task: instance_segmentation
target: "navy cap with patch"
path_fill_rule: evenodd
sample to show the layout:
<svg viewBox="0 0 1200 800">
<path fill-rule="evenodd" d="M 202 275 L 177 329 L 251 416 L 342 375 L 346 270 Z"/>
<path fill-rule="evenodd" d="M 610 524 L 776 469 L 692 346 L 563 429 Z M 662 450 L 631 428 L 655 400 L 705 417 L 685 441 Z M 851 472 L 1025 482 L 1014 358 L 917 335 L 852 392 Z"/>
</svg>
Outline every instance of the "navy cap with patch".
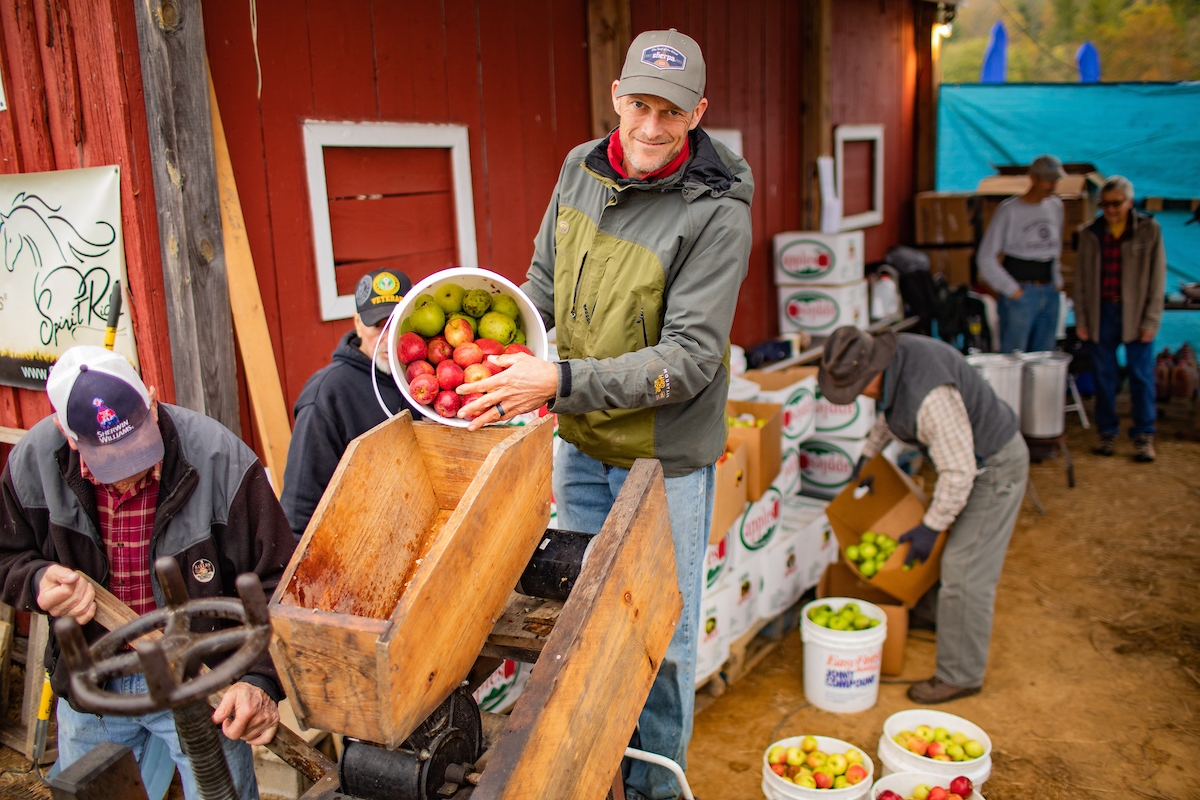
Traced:
<svg viewBox="0 0 1200 800">
<path fill-rule="evenodd" d="M 359 280 L 355 291 L 356 309 L 365 325 L 374 326 L 386 319 L 404 296 L 412 287 L 410 279 L 401 271 L 390 269 L 380 269 L 368 273 Z"/>
</svg>

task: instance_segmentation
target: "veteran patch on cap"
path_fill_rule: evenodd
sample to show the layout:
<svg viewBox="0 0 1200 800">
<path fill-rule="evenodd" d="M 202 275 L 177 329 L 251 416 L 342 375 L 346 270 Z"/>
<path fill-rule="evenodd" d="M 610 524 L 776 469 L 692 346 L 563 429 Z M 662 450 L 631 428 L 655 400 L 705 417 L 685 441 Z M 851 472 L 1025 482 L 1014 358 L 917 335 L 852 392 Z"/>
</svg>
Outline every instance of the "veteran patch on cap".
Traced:
<svg viewBox="0 0 1200 800">
<path fill-rule="evenodd" d="M 371 271 L 359 279 L 355 292 L 356 308 L 364 324 L 374 326 L 386 319 L 391 313 L 394 307 L 412 287 L 411 281 L 404 273 L 389 269 Z"/>
</svg>

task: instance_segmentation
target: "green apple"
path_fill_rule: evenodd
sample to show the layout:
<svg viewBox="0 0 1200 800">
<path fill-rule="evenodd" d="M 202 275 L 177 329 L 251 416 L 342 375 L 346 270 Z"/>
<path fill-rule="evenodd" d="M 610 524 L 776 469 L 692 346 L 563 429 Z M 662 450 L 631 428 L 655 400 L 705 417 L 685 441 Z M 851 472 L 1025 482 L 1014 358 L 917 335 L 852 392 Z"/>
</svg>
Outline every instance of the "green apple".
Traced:
<svg viewBox="0 0 1200 800">
<path fill-rule="evenodd" d="M 518 305 L 514 298 L 509 295 L 500 292 L 499 294 L 492 296 L 492 303 L 491 310 L 504 314 L 516 321 L 520 319 L 521 313 Z"/>
<path fill-rule="evenodd" d="M 801 741 L 799 746 L 802 752 L 806 754 L 814 752 L 818 749 L 818 743 L 814 736 L 810 735 L 806 735 Z"/>
<path fill-rule="evenodd" d="M 949 731 L 942 727 L 936 727 L 933 732 L 933 736 L 935 740 L 945 742 L 949 741 L 950 737 Z"/>
<path fill-rule="evenodd" d="M 845 775 L 835 775 L 832 787 L 834 789 L 841 789 L 849 787 L 851 785 L 848 779 Z"/>
<path fill-rule="evenodd" d="M 411 322 L 411 318 L 407 317 L 402 321 L 399 331 L 399 334 L 402 335 L 407 332 L 411 332 L 414 330 Z"/>
<path fill-rule="evenodd" d="M 484 289 L 472 289 L 465 294 L 462 303 L 462 310 L 469 315 L 477 317 L 481 317 L 491 309 L 492 303 L 492 295 Z"/>
<path fill-rule="evenodd" d="M 912 800 L 926 800 L 932 788 L 928 785 L 924 784 L 919 784 L 912 789 Z"/>
<path fill-rule="evenodd" d="M 958 745 L 964 745 L 970 738 L 961 732 L 953 732 L 950 737 L 951 742 Z"/>
<path fill-rule="evenodd" d="M 835 615 L 829 619 L 828 627 L 833 630 L 848 630 L 850 627 L 850 622 L 844 617 L 840 615 Z"/>
<path fill-rule="evenodd" d="M 860 565 L 859 569 L 863 576 L 869 578 L 876 574 L 877 568 L 874 561 L 865 561 Z"/>
<path fill-rule="evenodd" d="M 805 762 L 805 754 L 797 747 L 792 746 L 785 749 L 785 755 L 786 763 L 790 766 L 799 766 Z"/>
<path fill-rule="evenodd" d="M 861 543 L 866 544 L 874 544 L 876 540 L 877 536 L 873 531 L 867 531 L 862 534 L 861 539 Z"/>
<path fill-rule="evenodd" d="M 859 546 L 859 551 L 863 559 L 874 559 L 879 552 L 877 546 L 872 543 L 865 543 Z"/>
<path fill-rule="evenodd" d="M 858 545 L 850 545 L 846 547 L 845 552 L 847 559 L 853 562 L 858 562 L 861 558 L 861 556 Z"/>
<path fill-rule="evenodd" d="M 492 311 L 483 315 L 479 322 L 479 333 L 482 337 L 492 339 L 503 345 L 507 345 L 513 342 L 516 332 L 515 325 L 512 319 L 498 312 Z"/>
<path fill-rule="evenodd" d="M 851 764 L 861 764 L 863 760 L 863 754 L 858 750 L 851 748 L 844 754 L 847 760 Z"/>
<path fill-rule="evenodd" d="M 774 764 L 779 763 L 784 763 L 786 760 L 787 748 L 780 745 L 774 745 L 769 750 L 767 756 L 768 763 Z"/>
<path fill-rule="evenodd" d="M 834 753 L 829 755 L 826 761 L 826 767 L 835 777 L 844 775 L 850 763 L 843 754 Z"/>
<path fill-rule="evenodd" d="M 815 789 L 818 787 L 814 778 L 811 774 L 803 774 L 797 776 L 793 781 L 797 786 L 801 786 L 806 788 Z"/>
<path fill-rule="evenodd" d="M 460 312 L 462 311 L 462 302 L 466 292 L 462 286 L 452 283 L 447 283 L 438 287 L 434 293 L 434 299 L 447 315 Z"/>
<path fill-rule="evenodd" d="M 927 742 L 932 741 L 934 732 L 932 727 L 927 725 L 919 725 L 914 731 L 916 735 L 922 737 Z"/>
<path fill-rule="evenodd" d="M 984 753 L 984 748 L 982 744 L 975 740 L 969 740 L 962 746 L 967 757 L 971 759 L 981 757 Z"/>
<path fill-rule="evenodd" d="M 436 304 L 436 299 L 431 295 L 426 293 L 417 296 L 413 302 L 413 308 L 416 309 L 428 304 Z"/>
<path fill-rule="evenodd" d="M 416 308 L 411 314 L 409 318 L 415 332 L 424 337 L 428 338 L 442 333 L 446 324 L 445 313 L 436 302 L 430 302 Z"/>
<path fill-rule="evenodd" d="M 952 743 L 947 747 L 946 754 L 954 761 L 962 761 L 966 759 L 964 747 L 960 744 Z"/>
<path fill-rule="evenodd" d="M 849 612 L 856 615 L 860 612 L 861 608 L 856 602 L 851 601 L 843 605 L 843 606 L 840 610 L 841 613 Z"/>
<path fill-rule="evenodd" d="M 865 615 L 860 614 L 855 617 L 853 625 L 856 630 L 864 630 L 870 628 L 873 620 Z"/>
</svg>

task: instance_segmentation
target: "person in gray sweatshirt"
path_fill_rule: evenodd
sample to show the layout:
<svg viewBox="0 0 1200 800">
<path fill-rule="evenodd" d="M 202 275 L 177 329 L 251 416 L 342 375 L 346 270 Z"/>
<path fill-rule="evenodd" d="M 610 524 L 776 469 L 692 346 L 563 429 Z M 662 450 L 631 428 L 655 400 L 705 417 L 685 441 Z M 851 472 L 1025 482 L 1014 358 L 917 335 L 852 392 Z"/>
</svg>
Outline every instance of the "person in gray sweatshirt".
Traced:
<svg viewBox="0 0 1200 800">
<path fill-rule="evenodd" d="M 1029 173 L 1031 184 L 1027 193 L 1004 200 L 993 215 L 979 248 L 977 259 L 980 278 L 999 293 L 998 304 L 1000 323 L 1001 352 L 1054 350 L 1060 305 L 1058 293 L 1063 284 L 1060 267 L 1064 211 L 1061 199 L 1055 195 L 1056 182 L 1065 175 L 1060 159 L 1044 154 L 1032 162 Z"/>
</svg>

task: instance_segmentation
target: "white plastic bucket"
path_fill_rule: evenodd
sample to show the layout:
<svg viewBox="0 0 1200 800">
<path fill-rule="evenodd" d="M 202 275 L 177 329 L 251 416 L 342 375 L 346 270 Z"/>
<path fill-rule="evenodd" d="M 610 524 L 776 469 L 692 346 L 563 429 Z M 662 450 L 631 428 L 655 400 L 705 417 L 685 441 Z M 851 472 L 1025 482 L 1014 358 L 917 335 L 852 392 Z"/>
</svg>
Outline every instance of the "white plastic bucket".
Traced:
<svg viewBox="0 0 1200 800">
<path fill-rule="evenodd" d="M 803 645 L 804 695 L 812 705 L 823 710 L 841 713 L 853 713 L 867 710 L 875 705 L 878 695 L 883 643 L 887 635 L 886 614 L 874 604 L 852 598 L 833 597 L 815 600 L 802 608 L 801 631 Z M 836 612 L 848 602 L 857 602 L 863 615 L 880 621 L 879 626 L 859 631 L 838 631 L 819 626 L 809 619 L 809 609 L 826 603 Z"/>
<path fill-rule="evenodd" d="M 782 778 L 771 771 L 767 757 L 770 749 L 778 745 L 786 748 L 793 746 L 799 747 L 804 736 L 796 736 L 777 741 L 765 750 L 762 757 L 763 791 L 769 800 L 863 800 L 869 796 L 875 772 L 873 762 L 865 750 L 842 740 L 823 736 L 815 736 L 819 750 L 827 754 L 843 753 L 850 749 L 858 750 L 862 755 L 862 764 L 867 770 L 867 776 L 858 784 L 840 789 L 813 789 L 800 786 Z"/>
<path fill-rule="evenodd" d="M 972 365 L 991 386 L 998 397 L 1009 405 L 1016 414 L 1019 424 L 1021 416 L 1023 363 L 1021 359 L 1007 354 L 985 354 L 979 353 L 966 356 L 967 362 Z"/>
<path fill-rule="evenodd" d="M 890 790 L 903 797 L 909 797 L 918 785 L 937 786 L 947 787 L 951 779 L 933 773 L 913 772 L 899 772 L 883 776 L 874 782 L 871 788 L 871 800 L 876 800 L 883 791 Z M 985 800 L 977 790 L 973 790 L 971 794 L 963 800 Z"/>
<path fill-rule="evenodd" d="M 504 293 L 512 296 L 520 309 L 522 328 L 526 337 L 525 345 L 537 358 L 548 359 L 548 337 L 541 315 L 528 297 L 513 283 L 499 274 L 478 268 L 458 267 L 441 271 L 429 276 L 414 286 L 394 308 L 387 326 L 388 357 L 394 381 L 406 400 L 423 415 L 437 422 L 454 427 L 468 427 L 470 420 L 443 417 L 430 406 L 417 403 L 410 393 L 402 364 L 395 357 L 397 340 L 401 323 L 411 312 L 413 303 L 418 296 L 432 293 L 445 283 L 455 283 L 467 290 L 483 289 L 492 293 Z"/>
<path fill-rule="evenodd" d="M 982 786 L 991 775 L 991 763 L 992 742 L 984 730 L 968 720 L 945 712 L 928 709 L 910 709 L 893 714 L 885 722 L 877 753 L 883 767 L 883 775 L 904 772 L 920 772 L 940 776 L 948 781 L 959 775 L 966 775 L 978 787 Z M 926 725 L 932 728 L 942 727 L 951 732 L 960 732 L 984 746 L 984 754 L 978 758 L 955 762 L 945 762 L 918 755 L 899 745 L 892 739 L 903 730 L 913 731 L 919 725 Z"/>
</svg>

